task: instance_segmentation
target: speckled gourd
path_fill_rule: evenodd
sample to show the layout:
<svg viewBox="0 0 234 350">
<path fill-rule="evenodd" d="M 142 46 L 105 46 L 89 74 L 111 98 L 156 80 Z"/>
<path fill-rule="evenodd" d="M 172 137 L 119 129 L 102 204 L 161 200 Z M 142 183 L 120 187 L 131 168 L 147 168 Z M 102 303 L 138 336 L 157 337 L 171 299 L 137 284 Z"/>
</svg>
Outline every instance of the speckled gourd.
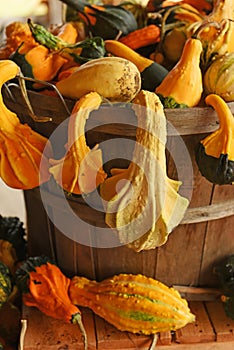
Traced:
<svg viewBox="0 0 234 350">
<path fill-rule="evenodd" d="M 70 299 L 75 304 L 82 306 L 88 307 L 95 313 L 116 327 L 117 329 L 134 333 L 150 334 L 154 334 L 158 332 L 176 330 L 195 320 L 195 316 L 190 311 L 187 301 L 180 296 L 179 292 L 152 278 L 147 277 L 143 275 L 123 274 L 119 274 L 99 282 L 82 277 L 76 276 L 72 278 L 69 290 Z"/>
</svg>

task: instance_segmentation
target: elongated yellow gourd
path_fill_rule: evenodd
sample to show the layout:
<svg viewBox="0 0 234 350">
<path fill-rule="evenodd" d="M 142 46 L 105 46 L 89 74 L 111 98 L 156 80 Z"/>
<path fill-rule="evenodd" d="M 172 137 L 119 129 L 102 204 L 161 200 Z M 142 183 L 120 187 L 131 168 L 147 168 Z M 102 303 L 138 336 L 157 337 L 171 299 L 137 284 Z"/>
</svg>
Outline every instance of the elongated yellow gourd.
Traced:
<svg viewBox="0 0 234 350">
<path fill-rule="evenodd" d="M 77 99 L 90 92 L 95 92 L 111 101 L 128 102 L 134 98 L 141 88 L 141 78 L 140 73 L 135 64 L 126 59 L 115 57 L 107 57 L 103 58 L 95 59 L 82 65 L 68 77 L 58 82 L 56 86 L 62 95 L 69 98 Z"/>
<path fill-rule="evenodd" d="M 113 325 L 119 330 L 145 334 L 153 334 L 160 332 L 176 330 L 195 320 L 195 316 L 191 313 L 186 300 L 182 298 L 178 292 L 155 279 L 144 276 L 145 275 L 120 274 L 99 282 L 82 277 L 76 276 L 72 279 L 69 289 L 70 299 L 74 304 L 87 307 Z"/>
<path fill-rule="evenodd" d="M 166 157 L 165 153 L 166 135 L 166 120 L 161 102 L 156 94 L 152 92 L 141 90 L 132 103 L 136 115 L 138 120 L 138 126 L 136 132 L 136 143 L 134 148 L 132 160 L 127 169 L 111 169 L 112 176 L 107 178 L 104 182 L 100 184 L 100 192 L 101 196 L 105 201 L 106 210 L 105 219 L 107 225 L 116 230 L 119 238 L 120 242 L 137 251 L 153 249 L 164 244 L 172 231 L 181 221 L 189 203 L 188 199 L 177 193 L 182 182 L 168 178 L 166 170 Z"/>
</svg>

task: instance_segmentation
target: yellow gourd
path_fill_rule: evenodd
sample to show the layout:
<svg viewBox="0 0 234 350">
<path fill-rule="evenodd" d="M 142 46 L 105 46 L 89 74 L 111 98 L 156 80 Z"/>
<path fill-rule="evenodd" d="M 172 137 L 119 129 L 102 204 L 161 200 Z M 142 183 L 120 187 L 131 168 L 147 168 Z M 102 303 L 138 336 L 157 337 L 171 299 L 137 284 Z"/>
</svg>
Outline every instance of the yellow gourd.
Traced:
<svg viewBox="0 0 234 350">
<path fill-rule="evenodd" d="M 138 127 L 136 133 L 136 142 L 133 154 L 132 161 L 127 169 L 112 169 L 112 176 L 106 179 L 100 186 L 100 192 L 101 196 L 106 202 L 106 213 L 105 218 L 107 225 L 116 230 L 119 236 L 120 242 L 137 251 L 152 249 L 165 243 L 169 234 L 180 222 L 188 206 L 188 200 L 178 194 L 178 190 L 182 182 L 169 179 L 166 173 L 166 159 L 165 154 L 166 132 L 166 120 L 161 102 L 155 93 L 142 90 L 133 101 L 133 108 L 136 114 L 138 121 Z"/>
<path fill-rule="evenodd" d="M 194 322 L 195 316 L 191 313 L 186 300 L 182 298 L 177 291 L 152 278 L 149 278 L 143 275 L 119 274 L 99 282 L 82 277 L 76 276 L 72 278 L 69 290 L 70 299 L 74 304 L 91 308 L 96 314 L 100 316 L 120 330 L 135 333 L 148 334 L 154 334 L 158 332 L 171 331 L 184 327 L 187 323 Z"/>
<path fill-rule="evenodd" d="M 106 177 L 106 174 L 102 168 L 102 154 L 100 149 L 98 149 L 98 145 L 91 150 L 86 144 L 85 131 L 85 124 L 91 111 L 99 108 L 101 104 L 102 100 L 101 96 L 95 92 L 91 92 L 76 102 L 71 115 L 69 119 L 68 132 L 67 152 L 65 156 L 58 160 L 50 159 L 51 166 L 50 168 L 50 172 L 53 176 L 58 184 L 68 192 L 76 194 L 87 193 L 91 192 L 96 189 L 100 183 L 102 183 Z"/>
</svg>

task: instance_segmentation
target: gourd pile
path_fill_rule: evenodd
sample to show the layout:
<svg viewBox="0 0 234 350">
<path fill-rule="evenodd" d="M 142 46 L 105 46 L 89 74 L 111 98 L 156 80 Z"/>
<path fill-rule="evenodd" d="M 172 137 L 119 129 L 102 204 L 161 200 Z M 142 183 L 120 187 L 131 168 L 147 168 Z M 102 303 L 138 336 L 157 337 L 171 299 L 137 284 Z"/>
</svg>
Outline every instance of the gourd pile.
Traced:
<svg viewBox="0 0 234 350">
<path fill-rule="evenodd" d="M 26 89 L 53 96 L 59 94 L 75 102 L 69 121 L 66 147 L 68 151 L 59 159 L 55 158 L 52 145 L 49 140 L 21 122 L 17 115 L 6 108 L 2 96 L 0 102 L 1 121 L 0 142 L 0 176 L 11 188 L 32 189 L 52 179 L 66 192 L 75 195 L 88 194 L 97 189 L 107 204 L 107 213 L 105 218 L 107 225 L 117 231 L 120 242 L 137 251 L 158 247 L 167 241 L 168 236 L 181 221 L 190 202 L 179 194 L 180 182 L 167 177 L 165 149 L 166 139 L 166 117 L 163 109 L 203 107 L 209 105 L 216 110 L 220 123 L 219 129 L 200 142 L 195 152 L 197 164 L 202 175 L 212 183 L 221 185 L 234 183 L 234 120 L 228 104 L 234 100 L 232 74 L 234 63 L 234 0 L 166 1 L 149 1 L 146 6 L 133 2 L 122 3 L 118 5 L 92 4 L 83 0 L 66 0 L 66 21 L 62 24 L 47 28 L 28 19 L 27 23 L 13 22 L 6 27 L 6 40 L 0 51 L 0 86 L 21 75 L 27 78 L 26 84 L 21 84 L 22 92 L 26 96 Z M 86 142 L 85 125 L 91 111 L 98 110 L 106 102 L 129 104 L 137 117 L 136 144 L 128 169 L 111 169 L 111 175 L 106 174 L 101 150 L 98 145 L 91 149 Z M 123 179 L 128 180 L 117 194 L 116 185 Z M 150 162 L 149 153 L 154 155 L 158 162 Z M 48 119 L 34 118 L 39 122 L 49 122 Z M 144 107 L 145 113 L 140 112 L 139 106 Z M 148 228 L 141 236 L 142 227 Z M 140 147 L 144 150 L 140 156 Z M 147 183 L 145 173 L 149 179 Z"/>
</svg>

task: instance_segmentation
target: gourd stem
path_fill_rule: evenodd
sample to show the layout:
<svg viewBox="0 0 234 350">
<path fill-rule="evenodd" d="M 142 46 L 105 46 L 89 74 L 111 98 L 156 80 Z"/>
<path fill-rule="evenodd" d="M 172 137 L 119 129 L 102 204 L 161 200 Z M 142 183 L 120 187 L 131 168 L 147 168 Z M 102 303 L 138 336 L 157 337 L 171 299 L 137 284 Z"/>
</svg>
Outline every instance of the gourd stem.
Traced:
<svg viewBox="0 0 234 350">
<path fill-rule="evenodd" d="M 158 336 L 159 335 L 155 334 L 154 333 L 152 342 L 149 349 L 150 350 L 154 350 L 154 348 L 155 348 L 157 344 Z"/>
<path fill-rule="evenodd" d="M 84 348 L 84 350 L 87 350 L 88 348 L 88 344 L 86 331 L 82 322 L 81 315 L 82 314 L 78 313 L 74 315 L 73 315 L 72 319 L 72 323 L 74 324 L 78 324 L 80 330 L 83 338 Z"/>
<path fill-rule="evenodd" d="M 23 350 L 24 348 L 24 341 L 27 328 L 27 321 L 26 319 L 22 319 L 21 322 L 21 328 L 20 337 L 19 346 L 19 350 Z"/>
</svg>

